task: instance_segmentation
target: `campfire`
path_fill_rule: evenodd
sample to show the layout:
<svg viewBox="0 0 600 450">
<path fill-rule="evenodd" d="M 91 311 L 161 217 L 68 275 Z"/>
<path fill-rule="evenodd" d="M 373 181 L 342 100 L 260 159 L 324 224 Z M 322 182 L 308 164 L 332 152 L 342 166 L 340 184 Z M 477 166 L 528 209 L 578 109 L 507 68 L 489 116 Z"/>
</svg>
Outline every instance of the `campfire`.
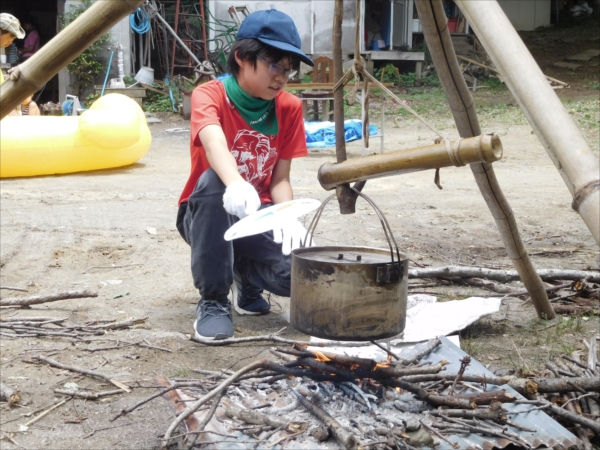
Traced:
<svg viewBox="0 0 600 450">
<path fill-rule="evenodd" d="M 367 347 L 311 347 L 305 343 L 294 342 L 288 347 L 273 347 L 270 353 L 280 361 L 264 359 L 250 364 L 236 372 L 195 370 L 207 378 L 171 381 L 160 379 L 165 388 L 147 399 L 117 414 L 115 420 L 154 398 L 164 395 L 177 413 L 163 437 L 163 447 L 200 448 L 410 449 L 433 446 L 437 448 L 501 448 L 511 445 L 517 448 L 535 448 L 541 445 L 583 448 L 600 435 L 597 410 L 600 385 L 597 365 L 591 368 L 571 359 L 549 363 L 557 377 L 535 377 L 495 376 L 457 347 L 448 338 L 442 337 L 398 351 L 374 342 Z M 546 412 L 573 429 L 577 436 L 549 417 Z M 357 348 L 360 353 L 377 354 L 372 359 L 354 355 Z"/>
</svg>

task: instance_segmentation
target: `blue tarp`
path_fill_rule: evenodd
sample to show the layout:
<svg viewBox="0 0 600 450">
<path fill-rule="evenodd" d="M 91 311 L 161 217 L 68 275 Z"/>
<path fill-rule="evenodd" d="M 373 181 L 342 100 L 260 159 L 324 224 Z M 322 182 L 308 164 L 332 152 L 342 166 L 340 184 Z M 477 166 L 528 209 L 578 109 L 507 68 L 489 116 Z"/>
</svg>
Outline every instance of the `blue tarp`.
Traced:
<svg viewBox="0 0 600 450">
<path fill-rule="evenodd" d="M 307 148 L 322 148 L 335 146 L 335 126 L 334 122 L 323 121 L 325 122 L 305 122 Z M 345 141 L 348 142 L 360 139 L 362 138 L 362 121 L 351 119 L 344 122 L 345 136 Z M 378 127 L 374 125 L 369 125 L 369 136 L 378 134 Z"/>
</svg>

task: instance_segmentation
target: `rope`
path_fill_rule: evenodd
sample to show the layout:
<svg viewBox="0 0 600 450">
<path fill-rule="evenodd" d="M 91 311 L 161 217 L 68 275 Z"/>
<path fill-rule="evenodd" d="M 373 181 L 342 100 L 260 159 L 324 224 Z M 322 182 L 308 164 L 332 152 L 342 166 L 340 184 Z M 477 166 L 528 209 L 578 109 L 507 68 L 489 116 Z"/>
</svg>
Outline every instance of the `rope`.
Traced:
<svg viewBox="0 0 600 450">
<path fill-rule="evenodd" d="M 101 98 L 104 94 L 108 79 L 110 71 L 113 58 L 114 54 L 114 51 L 112 51 L 110 57 L 108 67 L 106 73 L 105 79 L 103 85 L 103 86 L 100 97 L 101 95 Z"/>
<path fill-rule="evenodd" d="M 135 32 L 139 34 L 143 34 L 147 33 L 150 29 L 150 22 L 148 16 L 145 11 L 141 8 L 137 8 L 135 13 L 130 14 L 130 26 Z"/>
</svg>

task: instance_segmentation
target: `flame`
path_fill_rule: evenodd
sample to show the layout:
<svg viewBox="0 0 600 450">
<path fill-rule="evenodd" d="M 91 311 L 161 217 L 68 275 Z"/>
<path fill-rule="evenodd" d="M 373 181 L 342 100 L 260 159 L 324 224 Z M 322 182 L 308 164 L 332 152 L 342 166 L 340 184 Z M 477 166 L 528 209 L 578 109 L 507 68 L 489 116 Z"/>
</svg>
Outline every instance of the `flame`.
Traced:
<svg viewBox="0 0 600 450">
<path fill-rule="evenodd" d="M 314 351 L 315 355 L 315 359 L 320 362 L 329 362 L 332 360 L 320 352 L 318 351 Z"/>
<path fill-rule="evenodd" d="M 392 355 L 390 354 L 388 354 L 387 359 L 387 363 L 390 364 L 391 364 L 392 359 Z"/>
<path fill-rule="evenodd" d="M 395 388 L 397 393 L 400 394 L 402 394 L 402 389 L 398 387 Z"/>
<path fill-rule="evenodd" d="M 387 362 L 383 363 L 376 363 L 376 364 L 373 370 L 381 369 L 386 368 L 390 368 L 391 365 Z"/>
</svg>

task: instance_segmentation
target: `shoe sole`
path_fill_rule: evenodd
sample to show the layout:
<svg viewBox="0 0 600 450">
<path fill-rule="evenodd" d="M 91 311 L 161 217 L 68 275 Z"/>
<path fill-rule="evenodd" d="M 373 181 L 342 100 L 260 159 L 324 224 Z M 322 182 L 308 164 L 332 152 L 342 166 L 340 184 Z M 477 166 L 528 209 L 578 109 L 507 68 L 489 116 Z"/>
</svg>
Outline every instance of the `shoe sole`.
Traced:
<svg viewBox="0 0 600 450">
<path fill-rule="evenodd" d="M 269 313 L 270 309 L 264 312 L 254 312 L 246 310 L 238 306 L 237 302 L 239 297 L 239 293 L 235 281 L 232 285 L 232 302 L 235 310 L 238 314 L 243 315 L 253 315 L 251 316 L 265 315 Z"/>
<path fill-rule="evenodd" d="M 221 333 L 216 334 L 214 337 L 210 336 L 203 336 L 198 333 L 196 328 L 197 324 L 197 319 L 194 323 L 194 325 L 195 337 L 200 340 L 212 339 L 217 340 L 221 340 L 229 338 L 234 336 L 229 336 L 225 334 Z"/>
</svg>

